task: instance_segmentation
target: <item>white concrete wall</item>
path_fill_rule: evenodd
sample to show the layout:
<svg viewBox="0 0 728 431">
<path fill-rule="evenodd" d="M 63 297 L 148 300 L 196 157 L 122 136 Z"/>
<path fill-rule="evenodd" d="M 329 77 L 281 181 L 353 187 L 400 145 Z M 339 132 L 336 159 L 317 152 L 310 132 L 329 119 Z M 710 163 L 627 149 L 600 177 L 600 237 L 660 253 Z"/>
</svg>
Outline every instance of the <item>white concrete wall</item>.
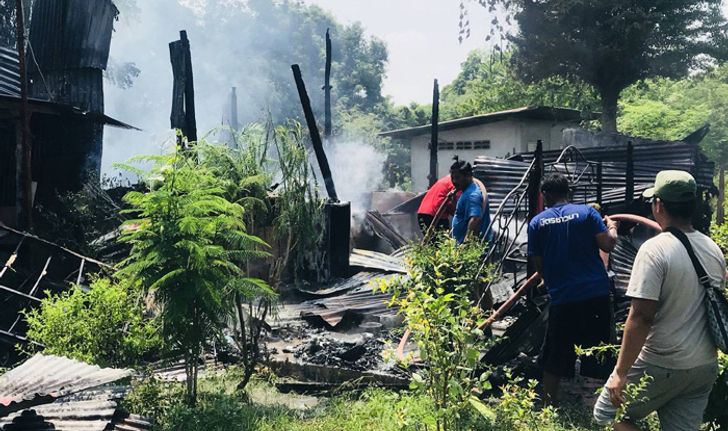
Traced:
<svg viewBox="0 0 728 431">
<path fill-rule="evenodd" d="M 466 150 L 438 150 L 438 177 L 446 175 L 452 162 L 452 158 L 457 154 L 461 159 L 472 163 L 475 158 L 479 156 L 502 157 L 535 149 L 535 144 L 539 139 L 543 141 L 545 150 L 560 148 L 563 128 L 574 127 L 574 123 L 555 123 L 551 121 L 531 120 L 505 120 L 499 122 L 441 132 L 439 132 L 439 142 L 478 141 L 489 140 L 491 144 L 490 149 Z M 430 135 L 427 133 L 410 139 L 412 187 L 414 192 L 421 192 L 426 190 L 428 186 L 429 162 L 429 147 Z"/>
</svg>

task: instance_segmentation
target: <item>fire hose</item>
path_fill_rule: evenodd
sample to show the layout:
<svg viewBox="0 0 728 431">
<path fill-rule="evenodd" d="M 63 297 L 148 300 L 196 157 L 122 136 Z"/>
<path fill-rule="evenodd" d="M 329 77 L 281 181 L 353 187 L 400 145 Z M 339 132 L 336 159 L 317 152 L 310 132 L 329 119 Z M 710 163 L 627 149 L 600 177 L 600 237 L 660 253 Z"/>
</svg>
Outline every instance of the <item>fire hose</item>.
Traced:
<svg viewBox="0 0 728 431">
<path fill-rule="evenodd" d="M 524 282 L 524 284 L 513 293 L 509 299 L 505 302 L 484 322 L 477 327 L 481 330 L 489 327 L 511 309 L 518 300 L 527 294 L 529 290 L 536 286 L 541 282 L 542 278 L 540 273 L 536 272 Z M 657 231 L 662 230 L 659 224 L 655 221 L 642 216 L 630 214 L 617 214 L 609 217 L 613 220 L 623 222 L 631 222 L 644 225 Z M 399 361 L 404 360 L 404 348 L 412 332 L 407 328 L 400 342 L 396 351 L 396 356 Z"/>
</svg>

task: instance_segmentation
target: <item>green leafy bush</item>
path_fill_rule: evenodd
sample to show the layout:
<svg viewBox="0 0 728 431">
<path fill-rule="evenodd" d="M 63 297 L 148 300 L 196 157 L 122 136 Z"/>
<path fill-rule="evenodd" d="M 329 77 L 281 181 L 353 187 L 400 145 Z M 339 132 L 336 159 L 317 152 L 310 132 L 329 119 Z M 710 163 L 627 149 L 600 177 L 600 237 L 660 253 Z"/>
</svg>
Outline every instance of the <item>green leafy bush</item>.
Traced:
<svg viewBox="0 0 728 431">
<path fill-rule="evenodd" d="M 384 283 L 380 288 L 393 294 L 391 305 L 398 307 L 419 349 L 420 358 L 427 366 L 413 374 L 412 389 L 430 399 L 436 408 L 436 430 L 460 429 L 468 424 L 479 414 L 491 419 L 495 414 L 475 396 L 483 391 L 490 389 L 487 372 L 478 372 L 480 356 L 487 344 L 479 325 L 485 321 L 486 314 L 473 298 L 474 293 L 489 281 L 491 274 L 488 270 L 480 272 L 482 248 L 478 242 L 467 242 L 460 246 L 452 239 L 444 237 L 433 243 L 414 246 L 407 255 L 408 277 L 395 279 Z"/>
<path fill-rule="evenodd" d="M 90 289 L 86 291 L 79 287 L 74 287 L 69 291 L 43 299 L 40 307 L 23 313 L 28 325 L 27 337 L 32 342 L 29 346 L 49 354 L 60 355 L 103 366 L 125 367 L 139 364 L 162 350 L 162 341 L 158 334 L 158 321 L 145 317 L 143 304 L 127 285 L 113 282 L 108 279 L 97 279 L 91 283 Z"/>
</svg>

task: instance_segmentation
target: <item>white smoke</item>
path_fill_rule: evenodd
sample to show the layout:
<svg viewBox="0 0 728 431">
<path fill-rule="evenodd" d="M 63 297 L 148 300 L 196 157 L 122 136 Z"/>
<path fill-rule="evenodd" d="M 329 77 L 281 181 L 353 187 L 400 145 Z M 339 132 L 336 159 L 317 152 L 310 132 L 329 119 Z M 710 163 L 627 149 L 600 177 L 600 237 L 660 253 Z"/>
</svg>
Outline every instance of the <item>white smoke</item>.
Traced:
<svg viewBox="0 0 728 431">
<path fill-rule="evenodd" d="M 379 189 L 383 180 L 383 167 L 386 159 L 385 155 L 369 144 L 349 141 L 350 142 L 332 142 L 325 146 L 326 152 L 339 199 L 343 201 L 351 201 L 352 215 L 361 215 L 369 209 L 371 196 L 371 192 Z"/>
</svg>

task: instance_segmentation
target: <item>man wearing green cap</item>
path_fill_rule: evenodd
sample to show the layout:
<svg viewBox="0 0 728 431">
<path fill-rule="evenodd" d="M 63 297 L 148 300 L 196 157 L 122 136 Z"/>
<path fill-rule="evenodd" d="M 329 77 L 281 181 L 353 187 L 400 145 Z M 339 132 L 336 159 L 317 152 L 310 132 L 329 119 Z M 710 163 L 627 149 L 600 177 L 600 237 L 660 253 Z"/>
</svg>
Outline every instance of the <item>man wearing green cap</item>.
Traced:
<svg viewBox="0 0 728 431">
<path fill-rule="evenodd" d="M 704 302 L 705 289 L 699 279 L 685 247 L 674 234 L 664 232 L 645 242 L 637 253 L 626 295 L 632 298 L 617 364 L 594 408 L 594 418 L 601 425 L 612 424 L 615 430 L 639 430 L 633 422 L 657 411 L 662 430 L 696 431 L 700 429 L 704 410 L 717 375 L 717 349 L 709 333 Z M 674 228 L 684 232 L 698 259 L 715 285 L 725 286 L 726 264 L 721 250 L 710 238 L 694 229 L 691 221 L 697 202 L 696 182 L 689 173 L 682 171 L 662 171 L 657 175 L 654 187 L 644 192 L 644 197 L 651 202 L 653 216 L 663 229 Z M 626 416 L 618 423 L 613 423 L 618 406 L 625 402 L 624 390 L 627 384 L 639 382 L 645 375 L 649 376 L 646 387 L 626 408 Z"/>
</svg>

